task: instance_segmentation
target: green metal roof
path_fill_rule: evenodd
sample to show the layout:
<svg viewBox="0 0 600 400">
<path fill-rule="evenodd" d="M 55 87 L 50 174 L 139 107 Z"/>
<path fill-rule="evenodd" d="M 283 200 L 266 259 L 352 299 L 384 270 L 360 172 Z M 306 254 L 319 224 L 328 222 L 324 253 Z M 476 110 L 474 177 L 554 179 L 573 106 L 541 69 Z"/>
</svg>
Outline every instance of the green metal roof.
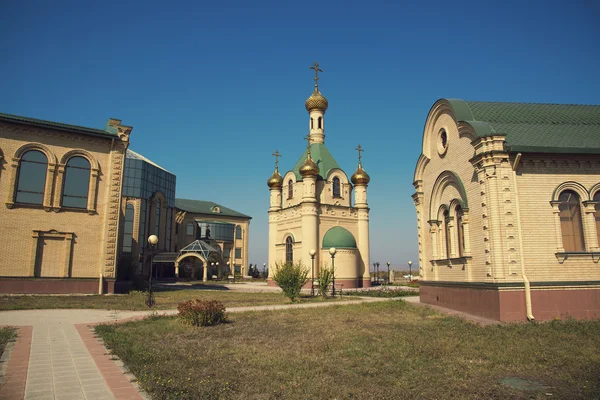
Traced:
<svg viewBox="0 0 600 400">
<path fill-rule="evenodd" d="M 356 248 L 356 241 L 353 235 L 346 229 L 339 226 L 337 226 L 332 228 L 327 231 L 323 238 L 322 245 L 323 248 L 329 248 L 333 247 L 338 248 Z"/>
<path fill-rule="evenodd" d="M 313 143 L 310 147 L 311 153 L 311 157 L 317 165 L 319 169 L 319 174 L 317 179 L 324 179 L 332 169 L 341 169 L 325 145 L 320 143 Z M 295 165 L 292 170 L 295 174 L 298 181 L 302 181 L 302 177 L 299 172 L 300 168 L 306 160 L 308 150 L 305 150 Z"/>
<path fill-rule="evenodd" d="M 493 135 L 506 135 L 506 150 L 516 152 L 573 153 L 600 153 L 600 105 L 578 105 L 526 103 L 480 102 L 464 101 L 460 99 L 445 99 L 452 106 L 457 121 L 469 123 L 474 129 L 478 136 L 483 137 Z"/>
<path fill-rule="evenodd" d="M 23 124 L 55 129 L 63 131 L 76 133 L 100 137 L 114 138 L 117 137 L 117 130 L 111 126 L 110 129 L 103 130 L 73 125 L 50 121 L 42 120 L 31 118 L 2 113 L 0 113 L 0 120 L 8 121 L 9 122 Z"/>
<path fill-rule="evenodd" d="M 178 209 L 189 212 L 195 213 L 208 214 L 216 216 L 225 216 L 238 217 L 250 219 L 253 217 L 241 213 L 216 203 L 208 201 L 185 199 L 175 199 L 175 205 Z M 213 211 L 215 207 L 220 207 L 220 213 Z"/>
</svg>

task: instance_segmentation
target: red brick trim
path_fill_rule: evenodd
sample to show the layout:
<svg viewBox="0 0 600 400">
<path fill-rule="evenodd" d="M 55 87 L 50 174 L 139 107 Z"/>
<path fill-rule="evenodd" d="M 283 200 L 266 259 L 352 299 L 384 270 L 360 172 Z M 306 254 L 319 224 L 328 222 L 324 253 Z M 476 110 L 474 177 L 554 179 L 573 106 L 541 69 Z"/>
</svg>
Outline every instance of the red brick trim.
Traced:
<svg viewBox="0 0 600 400">
<path fill-rule="evenodd" d="M 7 368 L 0 391 L 0 400 L 19 400 L 24 398 L 29 363 L 33 329 L 33 326 L 20 326 L 18 336 L 10 355 Z"/>
<path fill-rule="evenodd" d="M 95 363 L 100 371 L 105 380 L 107 385 L 117 400 L 143 399 L 138 391 L 124 374 L 107 352 L 103 345 L 97 339 L 91 329 L 96 324 L 77 324 L 75 326 Z"/>
</svg>

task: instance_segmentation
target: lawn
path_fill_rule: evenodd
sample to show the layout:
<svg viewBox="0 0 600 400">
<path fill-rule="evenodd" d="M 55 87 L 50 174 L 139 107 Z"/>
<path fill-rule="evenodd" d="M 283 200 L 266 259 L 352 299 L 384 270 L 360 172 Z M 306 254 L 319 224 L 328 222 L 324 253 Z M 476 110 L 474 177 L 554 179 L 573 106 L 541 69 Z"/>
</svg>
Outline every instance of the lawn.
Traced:
<svg viewBox="0 0 600 400">
<path fill-rule="evenodd" d="M 230 314 L 228 323 L 208 328 L 198 328 L 182 325 L 176 317 L 159 317 L 118 325 L 97 326 L 96 330 L 115 354 L 119 356 L 138 378 L 141 385 L 156 399 L 200 399 L 204 398 L 251 399 L 365 399 L 528 398 L 600 398 L 600 321 L 587 322 L 565 321 L 479 326 L 458 318 L 441 315 L 426 308 L 417 308 L 400 301 L 387 302 L 308 309 Z M 541 385 L 531 390 L 516 389 L 500 383 L 504 378 L 522 378 Z"/>
<path fill-rule="evenodd" d="M 0 311 L 7 310 L 40 309 L 98 309 L 121 310 L 147 310 L 145 303 L 147 292 L 134 292 L 127 295 L 84 295 L 50 296 L 46 295 L 0 296 Z M 250 293 L 222 290 L 194 289 L 183 289 L 181 290 L 163 290 L 154 292 L 154 297 L 156 302 L 155 309 L 176 309 L 179 303 L 185 301 L 193 299 L 212 300 L 217 300 L 221 302 L 227 307 L 269 305 L 290 303 L 281 293 L 272 292 L 260 293 Z M 317 299 L 303 296 L 299 302 L 321 301 Z"/>
<path fill-rule="evenodd" d="M 5 349 L 7 344 L 17 335 L 17 331 L 15 328 L 9 327 L 0 327 L 0 356 L 2 355 Z"/>
</svg>

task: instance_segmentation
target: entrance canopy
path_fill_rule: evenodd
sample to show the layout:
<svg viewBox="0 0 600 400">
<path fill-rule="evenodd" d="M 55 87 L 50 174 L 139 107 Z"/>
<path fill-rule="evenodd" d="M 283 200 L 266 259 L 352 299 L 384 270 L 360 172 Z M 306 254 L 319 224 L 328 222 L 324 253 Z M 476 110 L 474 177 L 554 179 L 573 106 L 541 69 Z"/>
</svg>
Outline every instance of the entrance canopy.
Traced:
<svg viewBox="0 0 600 400">
<path fill-rule="evenodd" d="M 217 246 L 216 248 L 201 240 L 196 240 L 180 250 L 177 258 L 188 253 L 192 252 L 201 254 L 205 260 L 208 260 L 211 253 L 217 253 L 220 258 L 221 253 L 221 249 Z"/>
</svg>

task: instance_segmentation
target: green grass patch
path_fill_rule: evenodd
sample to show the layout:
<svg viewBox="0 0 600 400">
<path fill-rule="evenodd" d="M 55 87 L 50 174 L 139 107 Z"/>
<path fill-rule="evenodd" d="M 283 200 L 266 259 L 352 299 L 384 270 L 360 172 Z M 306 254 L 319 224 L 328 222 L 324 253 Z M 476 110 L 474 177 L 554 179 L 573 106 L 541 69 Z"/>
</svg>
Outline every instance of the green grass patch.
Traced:
<svg viewBox="0 0 600 400">
<path fill-rule="evenodd" d="M 410 290 L 406 290 L 396 289 L 392 287 L 384 287 L 379 289 L 365 289 L 353 291 L 349 291 L 345 292 L 346 295 L 351 296 L 379 297 L 392 298 L 396 297 L 415 296 L 419 295 L 419 291 Z"/>
<path fill-rule="evenodd" d="M 547 323 L 480 326 L 455 317 L 444 316 L 426 308 L 414 307 L 400 301 L 333 307 L 230 314 L 228 323 L 206 328 L 191 327 L 183 324 L 176 318 L 157 317 L 119 325 L 98 326 L 96 330 L 112 350 L 130 369 L 153 398 L 172 399 L 226 398 L 231 399 L 358 399 L 535 398 L 600 398 L 600 322 L 553 321 Z M 519 378 L 540 383 L 525 391 L 501 383 L 506 378 Z"/>
<path fill-rule="evenodd" d="M 12 340 L 17 336 L 17 329 L 12 327 L 0 327 L 0 355 L 2 355 L 8 343 Z"/>
<path fill-rule="evenodd" d="M 40 295 L 22 295 L 0 296 L 0 310 L 51 309 L 98 309 L 121 310 L 147 310 L 145 303 L 147 292 L 133 292 L 126 295 L 72 295 L 62 296 Z M 272 292 L 254 293 L 223 290 L 212 290 L 204 288 L 202 289 L 187 289 L 167 290 L 163 289 L 154 292 L 155 304 L 154 309 L 162 310 L 167 309 L 176 309 L 179 303 L 195 299 L 206 300 L 216 300 L 222 303 L 227 307 L 252 306 L 283 304 L 291 303 L 282 293 Z M 311 302 L 320 300 L 303 294 L 300 299 L 300 303 Z M 330 299 L 329 301 L 340 301 L 337 299 Z"/>
</svg>

